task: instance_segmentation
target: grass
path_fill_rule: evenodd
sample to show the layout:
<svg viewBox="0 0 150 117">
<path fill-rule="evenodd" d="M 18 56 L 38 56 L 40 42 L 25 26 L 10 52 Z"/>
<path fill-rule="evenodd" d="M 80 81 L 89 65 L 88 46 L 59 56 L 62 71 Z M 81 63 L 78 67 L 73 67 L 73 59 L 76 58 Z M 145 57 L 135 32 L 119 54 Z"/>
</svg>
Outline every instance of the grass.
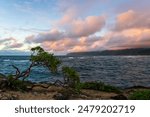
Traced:
<svg viewBox="0 0 150 117">
<path fill-rule="evenodd" d="M 144 90 L 142 91 L 136 91 L 129 95 L 129 99 L 132 100 L 150 100 L 150 90 Z"/>
<path fill-rule="evenodd" d="M 101 91 L 110 92 L 121 93 L 121 90 L 118 88 L 113 86 L 107 85 L 101 82 L 87 82 L 79 84 L 81 85 L 81 89 L 89 89 Z"/>
</svg>

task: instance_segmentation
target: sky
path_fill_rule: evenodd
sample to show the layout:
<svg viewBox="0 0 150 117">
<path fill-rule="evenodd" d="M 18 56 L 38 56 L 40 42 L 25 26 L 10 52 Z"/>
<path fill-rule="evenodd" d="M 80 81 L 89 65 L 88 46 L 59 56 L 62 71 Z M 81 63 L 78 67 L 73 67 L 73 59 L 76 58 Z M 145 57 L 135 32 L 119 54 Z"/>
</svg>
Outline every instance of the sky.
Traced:
<svg viewBox="0 0 150 117">
<path fill-rule="evenodd" d="M 51 52 L 55 54 L 66 54 L 70 52 L 93 51 L 110 50 L 133 48 L 141 48 L 150 47 L 150 11 L 150 6 L 150 0 L 0 0 L 0 55 L 4 54 L 28 54 L 31 48 L 37 46 L 41 46 L 47 51 Z"/>
</svg>

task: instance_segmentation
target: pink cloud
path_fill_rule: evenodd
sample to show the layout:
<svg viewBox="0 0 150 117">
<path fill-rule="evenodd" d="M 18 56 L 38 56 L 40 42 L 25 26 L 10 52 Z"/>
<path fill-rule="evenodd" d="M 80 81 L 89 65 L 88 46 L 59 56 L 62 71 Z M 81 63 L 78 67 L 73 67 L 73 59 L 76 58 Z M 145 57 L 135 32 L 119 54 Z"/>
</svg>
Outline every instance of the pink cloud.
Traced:
<svg viewBox="0 0 150 117">
<path fill-rule="evenodd" d="M 52 51 L 50 50 L 57 51 L 80 51 L 88 49 L 94 49 L 94 45 L 93 47 L 90 46 L 94 43 L 92 42 L 98 41 L 99 37 L 94 36 L 95 33 L 98 32 L 104 27 L 105 23 L 105 17 L 103 16 L 89 16 L 84 19 L 71 19 L 74 20 L 66 24 L 68 25 L 67 29 L 65 26 L 64 31 L 61 31 L 57 29 L 52 29 L 48 32 L 40 33 L 37 35 L 31 35 L 27 37 L 26 36 L 25 42 L 30 43 L 39 43 L 47 50 Z"/>
<path fill-rule="evenodd" d="M 105 45 L 102 45 L 109 49 L 119 49 L 134 48 L 141 48 L 150 47 L 150 29 L 142 29 L 144 30 L 138 29 L 129 29 L 127 30 L 115 32 L 111 32 L 108 40 L 106 44 L 105 42 Z"/>
<path fill-rule="evenodd" d="M 65 37 L 65 33 L 60 31 L 56 29 L 53 29 L 48 32 L 40 33 L 37 35 L 31 35 L 27 37 L 26 36 L 25 42 L 30 43 L 41 43 L 47 41 L 53 41 L 58 40 Z"/>
<path fill-rule="evenodd" d="M 87 17 L 83 20 L 80 19 L 74 20 L 73 21 L 70 25 L 69 30 L 70 30 L 69 33 L 71 36 L 76 37 L 88 36 L 96 33 L 97 32 L 98 32 L 104 27 L 105 23 L 105 17 L 101 16 L 89 16 Z"/>
<path fill-rule="evenodd" d="M 5 45 L 4 49 L 5 47 L 5 49 L 14 48 L 19 48 L 23 46 L 23 44 L 18 42 L 17 41 L 15 38 L 11 37 L 9 38 L 1 39 L 0 41 L 0 45 Z"/>
<path fill-rule="evenodd" d="M 73 18 L 74 16 L 69 14 L 63 17 L 65 19 L 61 20 L 60 20 L 63 25 L 63 31 L 61 31 L 57 29 L 53 29 L 48 32 L 37 34 L 39 35 L 32 35 L 26 38 L 26 42 L 31 43 L 37 43 L 41 44 L 42 47 L 49 51 L 61 52 L 86 51 L 90 51 L 106 49 L 120 49 L 131 48 L 146 47 L 150 47 L 150 17 L 149 13 L 145 13 L 139 12 L 132 10 L 128 10 L 128 11 L 121 13 L 116 16 L 116 20 L 114 26 L 115 26 L 113 30 L 107 30 L 106 35 L 105 33 L 103 37 L 97 36 L 96 37 L 95 33 L 100 32 L 105 26 L 106 21 L 107 19 L 103 16 L 89 16 L 85 18 L 81 19 L 82 18 Z"/>
<path fill-rule="evenodd" d="M 132 10 L 128 10 L 127 12 L 122 13 L 117 16 L 117 21 L 115 29 L 118 30 L 123 30 L 133 28 L 150 28 L 150 15 L 149 13 L 137 12 L 136 12 Z"/>
</svg>

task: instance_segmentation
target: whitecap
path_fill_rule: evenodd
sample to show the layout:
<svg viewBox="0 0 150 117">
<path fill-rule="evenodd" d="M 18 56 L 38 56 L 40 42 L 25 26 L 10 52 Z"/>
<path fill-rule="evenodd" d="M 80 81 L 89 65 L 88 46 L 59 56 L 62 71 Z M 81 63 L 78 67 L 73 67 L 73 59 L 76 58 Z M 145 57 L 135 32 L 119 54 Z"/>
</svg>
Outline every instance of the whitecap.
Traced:
<svg viewBox="0 0 150 117">
<path fill-rule="evenodd" d="M 12 62 L 19 62 L 24 63 L 25 62 L 29 62 L 29 60 L 15 60 Z"/>
<path fill-rule="evenodd" d="M 4 59 L 6 60 L 2 60 L 5 62 L 12 61 L 9 59 Z"/>
<path fill-rule="evenodd" d="M 73 59 L 75 57 L 68 57 L 69 59 Z"/>
</svg>

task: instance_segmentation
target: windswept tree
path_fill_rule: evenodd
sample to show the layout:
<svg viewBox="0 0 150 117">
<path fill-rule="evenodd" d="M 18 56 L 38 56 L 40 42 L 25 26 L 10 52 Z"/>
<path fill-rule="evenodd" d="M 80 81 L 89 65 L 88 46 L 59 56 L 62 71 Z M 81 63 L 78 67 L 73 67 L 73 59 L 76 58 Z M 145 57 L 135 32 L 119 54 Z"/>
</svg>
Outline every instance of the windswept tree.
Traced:
<svg viewBox="0 0 150 117">
<path fill-rule="evenodd" d="M 47 68 L 53 73 L 57 73 L 58 67 L 61 63 L 61 62 L 54 54 L 46 52 L 44 49 L 39 46 L 33 48 L 31 48 L 31 52 L 30 61 L 31 63 L 27 69 L 23 71 L 20 71 L 20 70 L 17 66 L 13 65 L 11 66 L 16 69 L 16 71 L 15 75 L 12 75 L 8 76 L 8 83 L 5 84 L 8 84 L 8 87 L 19 89 L 23 85 L 25 86 L 22 88 L 27 87 L 24 84 L 24 80 L 30 75 L 31 71 L 34 66 L 42 66 Z M 75 91 L 79 92 L 80 88 L 80 79 L 78 73 L 73 69 L 69 67 L 62 67 L 62 72 L 64 77 L 64 81 L 56 80 L 56 82 L 54 84 L 60 83 L 59 84 L 68 88 L 68 87 L 74 90 Z M 18 86 L 20 87 L 17 87 Z"/>
<path fill-rule="evenodd" d="M 47 51 L 43 51 L 45 50 L 39 46 L 36 47 L 31 49 L 32 52 L 31 57 L 31 61 L 34 66 L 41 65 L 48 68 L 52 73 L 56 73 L 57 71 L 58 65 L 62 64 L 61 63 L 60 61 L 56 56 L 55 58 L 54 54 L 46 52 Z"/>
<path fill-rule="evenodd" d="M 13 65 L 12 64 L 13 68 L 17 69 L 16 70 L 16 74 L 14 76 L 14 80 L 17 80 L 22 78 L 23 81 L 28 77 L 31 71 L 32 67 L 37 66 L 43 66 L 48 68 L 52 73 L 56 73 L 57 71 L 58 65 L 60 65 L 60 63 L 61 63 L 59 59 L 52 54 L 45 51 L 44 50 L 44 49 L 39 46 L 32 48 L 31 49 L 31 57 L 30 59 L 31 63 L 29 67 L 30 68 L 28 68 L 25 70 L 21 72 L 19 68 L 17 66 Z"/>
</svg>

